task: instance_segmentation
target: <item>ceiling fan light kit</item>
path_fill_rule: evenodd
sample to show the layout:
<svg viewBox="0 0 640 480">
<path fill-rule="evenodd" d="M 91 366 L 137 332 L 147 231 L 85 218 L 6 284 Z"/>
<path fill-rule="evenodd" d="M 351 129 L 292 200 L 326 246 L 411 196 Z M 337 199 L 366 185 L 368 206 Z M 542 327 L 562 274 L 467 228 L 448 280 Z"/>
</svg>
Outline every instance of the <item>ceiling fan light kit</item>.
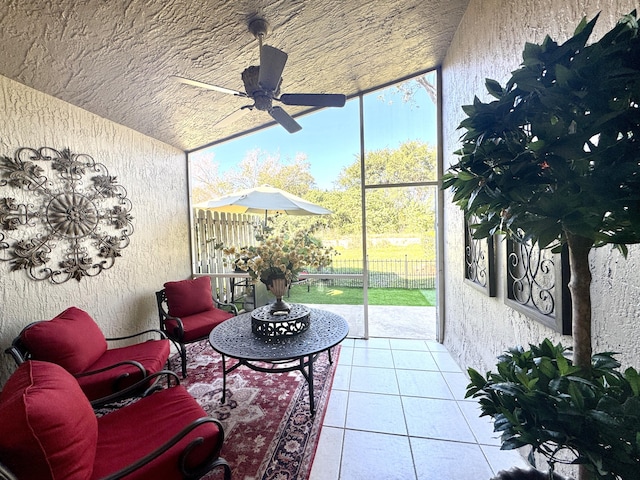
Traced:
<svg viewBox="0 0 640 480">
<path fill-rule="evenodd" d="M 251 21 L 248 26 L 250 31 L 258 41 L 260 52 L 260 65 L 247 67 L 242 73 L 241 77 L 245 88 L 245 92 L 238 91 L 179 76 L 172 76 L 175 80 L 188 85 L 211 90 L 240 97 L 249 98 L 254 101 L 254 105 L 245 105 L 239 110 L 251 110 L 255 109 L 266 112 L 278 123 L 291 133 L 299 131 L 302 127 L 285 110 L 278 106 L 273 107 L 273 100 L 285 105 L 319 107 L 343 107 L 346 101 L 345 94 L 322 94 L 318 93 L 306 94 L 280 94 L 280 89 L 282 82 L 282 73 L 285 67 L 288 57 L 286 53 L 274 47 L 262 44 L 269 31 L 269 23 L 264 19 L 258 18 Z"/>
</svg>

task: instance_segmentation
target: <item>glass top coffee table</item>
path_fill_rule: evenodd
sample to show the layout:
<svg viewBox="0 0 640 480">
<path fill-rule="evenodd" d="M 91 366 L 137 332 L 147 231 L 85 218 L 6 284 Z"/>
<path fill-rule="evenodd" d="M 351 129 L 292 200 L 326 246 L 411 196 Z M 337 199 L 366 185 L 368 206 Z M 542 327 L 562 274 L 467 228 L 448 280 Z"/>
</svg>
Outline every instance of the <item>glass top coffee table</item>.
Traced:
<svg viewBox="0 0 640 480">
<path fill-rule="evenodd" d="M 348 324 L 344 318 L 334 313 L 318 309 L 310 309 L 309 327 L 300 333 L 268 338 L 253 333 L 251 312 L 245 313 L 224 321 L 213 329 L 209 337 L 209 341 L 213 349 L 222 355 L 223 381 L 222 403 L 226 402 L 226 375 L 242 365 L 256 371 L 268 373 L 282 373 L 297 370 L 301 372 L 308 384 L 311 414 L 315 414 L 315 402 L 313 388 L 313 363 L 321 352 L 327 351 L 331 364 L 332 362 L 330 349 L 340 343 L 348 334 Z M 237 359 L 236 363 L 227 368 L 227 357 Z"/>
</svg>

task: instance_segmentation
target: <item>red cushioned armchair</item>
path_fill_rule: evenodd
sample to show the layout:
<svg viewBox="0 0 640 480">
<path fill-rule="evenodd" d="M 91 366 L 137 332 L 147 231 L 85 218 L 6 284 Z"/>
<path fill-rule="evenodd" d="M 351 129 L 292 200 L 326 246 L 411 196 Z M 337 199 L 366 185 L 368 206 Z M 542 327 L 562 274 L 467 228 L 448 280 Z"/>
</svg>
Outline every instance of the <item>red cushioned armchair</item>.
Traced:
<svg viewBox="0 0 640 480">
<path fill-rule="evenodd" d="M 20 365 L 7 382 L 0 395 L 0 472 L 8 470 L 20 480 L 80 480 L 151 479 L 156 480 L 197 479 L 216 468 L 223 468 L 224 480 L 231 480 L 230 466 L 219 456 L 224 440 L 224 433 L 221 423 L 207 415 L 192 396 L 180 385 L 166 388 L 153 388 L 148 395 L 105 415 L 98 417 L 74 377 L 61 367 L 53 363 L 29 360 Z M 178 380 L 173 372 L 158 372 L 152 376 L 171 374 Z"/>
<path fill-rule="evenodd" d="M 164 283 L 164 290 L 156 292 L 159 315 L 160 329 L 171 339 L 178 342 L 182 364 L 182 375 L 186 378 L 186 344 L 206 339 L 214 327 L 237 314 L 236 305 L 223 303 L 213 298 L 211 286 L 211 279 L 207 277 L 198 277 L 194 279 Z"/>
<path fill-rule="evenodd" d="M 60 365 L 75 377 L 88 399 L 96 406 L 118 399 L 122 390 L 151 374 L 161 370 L 167 365 L 170 352 L 169 341 L 163 333 L 157 330 L 147 330 L 130 336 L 107 339 L 93 319 L 84 311 L 75 307 L 70 307 L 51 320 L 35 322 L 26 326 L 14 340 L 6 352 L 12 356 L 18 365 L 29 359 L 46 361 Z M 127 346 L 108 349 L 108 342 L 133 338 L 144 334 L 153 334 L 160 339 L 146 341 Z"/>
</svg>

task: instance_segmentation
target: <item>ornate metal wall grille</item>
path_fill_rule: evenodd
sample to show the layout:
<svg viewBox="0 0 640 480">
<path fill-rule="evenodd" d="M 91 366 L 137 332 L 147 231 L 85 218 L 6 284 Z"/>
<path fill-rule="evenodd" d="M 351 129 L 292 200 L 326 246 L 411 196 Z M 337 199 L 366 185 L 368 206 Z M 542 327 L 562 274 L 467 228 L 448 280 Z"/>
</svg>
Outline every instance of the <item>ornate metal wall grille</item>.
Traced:
<svg viewBox="0 0 640 480">
<path fill-rule="evenodd" d="M 542 250 L 530 243 L 519 243 L 512 240 L 507 240 L 507 249 L 506 286 L 507 292 L 505 303 L 515 309 L 563 334 L 571 334 L 571 302 L 568 288 L 569 274 L 568 255 L 565 248 L 561 254 L 552 254 L 550 249 Z"/>
<path fill-rule="evenodd" d="M 25 147 L 17 150 L 13 158 L 0 156 L 0 187 L 12 187 L 19 199 L 12 197 L 0 197 L 0 260 L 9 262 L 11 272 L 23 270 L 34 280 L 48 280 L 56 285 L 73 278 L 79 281 L 84 277 L 92 277 L 113 266 L 115 260 L 129 244 L 133 229 L 131 213 L 132 206 L 125 188 L 110 174 L 105 166 L 86 154 L 73 154 L 68 148 L 59 151 L 49 147 L 34 149 Z"/>
<path fill-rule="evenodd" d="M 497 294 L 495 292 L 494 257 L 494 241 L 492 236 L 486 239 L 474 239 L 472 233 L 472 229 L 467 219 L 465 219 L 465 282 L 483 292 L 487 295 L 493 297 Z"/>
</svg>

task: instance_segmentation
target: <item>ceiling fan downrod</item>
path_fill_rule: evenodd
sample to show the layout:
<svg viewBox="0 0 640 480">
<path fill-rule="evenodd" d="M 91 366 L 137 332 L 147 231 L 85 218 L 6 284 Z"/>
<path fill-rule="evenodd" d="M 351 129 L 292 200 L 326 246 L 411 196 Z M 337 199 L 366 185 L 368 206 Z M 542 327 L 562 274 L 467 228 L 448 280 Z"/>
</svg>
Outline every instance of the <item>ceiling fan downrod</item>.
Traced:
<svg viewBox="0 0 640 480">
<path fill-rule="evenodd" d="M 249 30 L 254 36 L 258 40 L 260 49 L 262 48 L 262 42 L 267 36 L 269 32 L 269 24 L 266 20 L 261 18 L 258 18 L 251 21 L 248 26 Z"/>
</svg>

